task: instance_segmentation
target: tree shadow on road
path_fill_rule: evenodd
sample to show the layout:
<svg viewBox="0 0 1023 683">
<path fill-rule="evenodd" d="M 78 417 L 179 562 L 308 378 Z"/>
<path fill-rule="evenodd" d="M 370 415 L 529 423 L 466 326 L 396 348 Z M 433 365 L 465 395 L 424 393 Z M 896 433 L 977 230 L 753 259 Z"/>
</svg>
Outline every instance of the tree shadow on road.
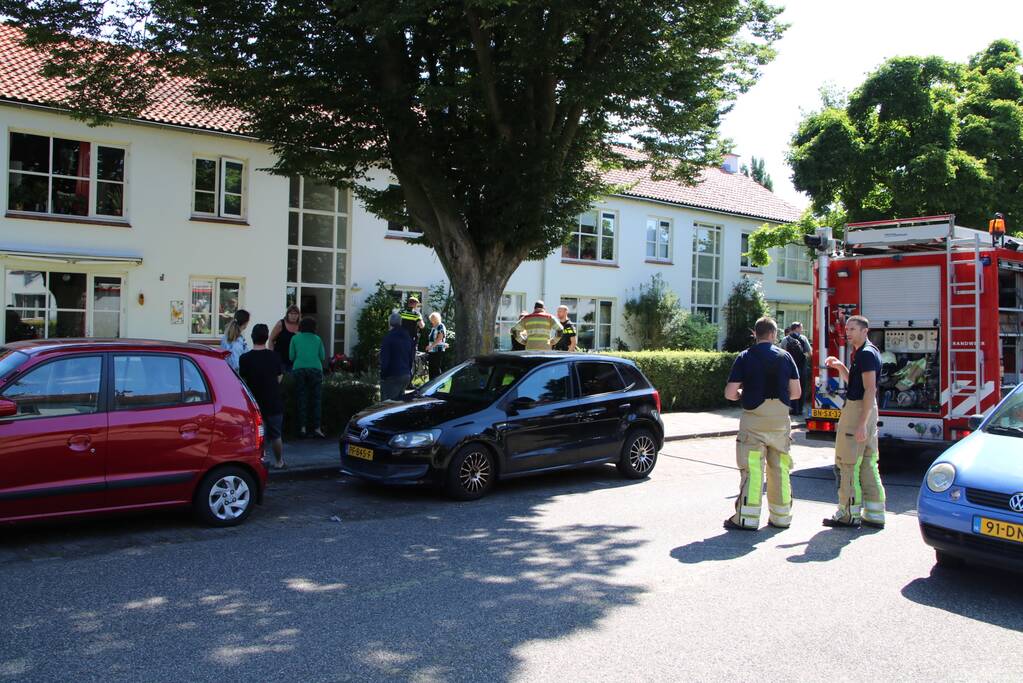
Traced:
<svg viewBox="0 0 1023 683">
<path fill-rule="evenodd" d="M 846 528 L 826 528 L 813 536 L 806 542 L 779 545 L 778 547 L 784 549 L 804 547 L 803 553 L 788 557 L 787 561 L 795 563 L 827 562 L 838 558 L 842 550 L 853 541 L 865 535 L 876 533 L 881 530 L 866 527 L 858 529 Z"/>
<path fill-rule="evenodd" d="M 1019 583 L 1019 575 L 992 568 L 971 564 L 961 569 L 949 569 L 935 565 L 928 576 L 915 579 L 905 586 L 901 592 L 904 597 L 919 604 L 940 609 L 978 621 L 1017 631 L 1023 631 L 1023 598 L 1015 588 Z"/>
<path fill-rule="evenodd" d="M 767 526 L 762 528 L 758 531 L 726 530 L 718 535 L 684 545 L 671 550 L 671 557 L 685 564 L 693 564 L 711 561 L 724 561 L 733 560 L 751 553 L 761 543 L 768 540 L 782 530 Z"/>
</svg>

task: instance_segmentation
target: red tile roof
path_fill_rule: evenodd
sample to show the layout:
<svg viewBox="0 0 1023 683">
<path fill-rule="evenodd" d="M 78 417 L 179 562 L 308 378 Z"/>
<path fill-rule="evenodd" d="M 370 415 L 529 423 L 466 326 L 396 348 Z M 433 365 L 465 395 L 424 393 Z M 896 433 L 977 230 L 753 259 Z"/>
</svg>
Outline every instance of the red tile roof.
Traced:
<svg viewBox="0 0 1023 683">
<path fill-rule="evenodd" d="M 683 206 L 706 209 L 778 222 L 791 222 L 799 217 L 799 210 L 742 174 L 733 174 L 717 168 L 705 169 L 695 185 L 687 186 L 672 180 L 652 180 L 649 168 L 634 171 L 618 170 L 608 172 L 605 177 L 609 183 L 626 187 L 619 192 L 622 196 L 660 201 Z M 40 72 L 45 62 L 46 55 L 21 45 L 22 30 L 15 26 L 0 24 L 0 100 L 41 105 L 58 106 L 67 93 L 64 79 L 43 77 Z M 188 80 L 177 77 L 161 85 L 153 96 L 153 102 L 138 118 L 143 121 L 235 134 L 244 134 L 243 113 L 235 109 L 208 110 L 194 103 L 188 92 Z M 639 152 L 622 147 L 622 152 L 633 158 L 643 158 Z"/>
<path fill-rule="evenodd" d="M 23 46 L 20 41 L 24 32 L 16 26 L 0 24 L 0 100 L 4 100 L 39 105 L 58 106 L 68 93 L 65 79 L 43 77 L 40 72 L 46 60 L 45 54 Z M 153 94 L 152 103 L 137 119 L 144 121 L 235 134 L 243 133 L 243 114 L 237 109 L 207 110 L 191 101 L 186 78 L 174 78 L 161 85 Z"/>
</svg>

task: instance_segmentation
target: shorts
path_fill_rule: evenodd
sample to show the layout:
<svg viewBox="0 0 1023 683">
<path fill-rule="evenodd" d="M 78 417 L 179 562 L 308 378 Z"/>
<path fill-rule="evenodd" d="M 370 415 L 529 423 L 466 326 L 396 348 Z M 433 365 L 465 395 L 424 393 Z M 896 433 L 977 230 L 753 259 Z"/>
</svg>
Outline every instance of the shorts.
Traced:
<svg viewBox="0 0 1023 683">
<path fill-rule="evenodd" d="M 275 415 L 263 415 L 264 431 L 266 441 L 272 441 L 282 438 L 283 414 L 277 414 Z"/>
</svg>

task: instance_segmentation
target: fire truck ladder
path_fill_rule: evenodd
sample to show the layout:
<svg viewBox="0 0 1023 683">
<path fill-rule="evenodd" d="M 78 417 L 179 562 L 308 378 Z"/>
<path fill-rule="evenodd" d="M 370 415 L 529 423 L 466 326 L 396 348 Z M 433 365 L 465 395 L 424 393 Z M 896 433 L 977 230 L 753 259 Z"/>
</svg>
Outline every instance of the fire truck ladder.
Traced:
<svg viewBox="0 0 1023 683">
<path fill-rule="evenodd" d="M 953 228 L 946 243 L 947 284 L 946 313 L 949 335 L 948 343 L 949 351 L 948 378 L 949 398 L 948 417 L 962 417 L 979 411 L 984 380 L 984 361 L 979 339 L 981 319 L 981 296 L 983 292 L 983 269 L 981 261 L 981 233 L 957 238 Z M 961 325 L 964 316 L 960 316 L 958 326 L 953 313 L 968 309 L 972 310 L 971 325 Z M 955 259 L 956 253 L 972 253 L 972 259 Z"/>
</svg>

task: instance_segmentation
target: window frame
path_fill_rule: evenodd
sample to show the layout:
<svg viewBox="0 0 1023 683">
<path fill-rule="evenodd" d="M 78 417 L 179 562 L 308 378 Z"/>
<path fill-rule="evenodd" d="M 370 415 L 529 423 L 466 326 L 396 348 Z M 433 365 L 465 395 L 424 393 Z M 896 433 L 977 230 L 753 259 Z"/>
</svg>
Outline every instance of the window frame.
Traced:
<svg viewBox="0 0 1023 683">
<path fill-rule="evenodd" d="M 125 312 L 125 298 L 127 274 L 122 272 L 95 272 L 85 269 L 73 267 L 59 269 L 59 264 L 53 264 L 53 268 L 8 267 L 0 268 L 0 274 L 5 280 L 10 272 L 39 273 L 43 275 L 43 292 L 27 296 L 43 296 L 43 307 L 32 306 L 28 307 L 5 304 L 5 309 L 22 313 L 30 310 L 43 315 L 37 316 L 44 320 L 42 339 L 61 339 L 67 337 L 49 336 L 49 316 L 61 313 L 80 313 L 84 315 L 84 335 L 91 338 L 96 336 L 96 314 L 116 313 L 118 317 L 117 338 L 121 338 L 124 334 Z M 55 303 L 51 308 L 50 303 L 53 298 L 50 288 L 50 277 L 55 274 L 84 275 L 86 279 L 85 290 L 85 308 L 58 307 Z M 120 307 L 116 310 L 96 309 L 96 288 L 98 279 L 117 279 L 120 283 Z M 6 294 L 17 296 L 13 291 Z M 10 331 L 5 329 L 5 336 Z"/>
<path fill-rule="evenodd" d="M 90 413 L 82 413 L 78 415 L 95 415 L 109 412 L 108 389 L 108 375 L 111 370 L 108 352 L 84 351 L 79 353 L 65 353 L 53 358 L 49 358 L 34 364 L 20 366 L 14 375 L 8 378 L 0 391 L 0 397 L 7 399 L 6 393 L 17 382 L 24 377 L 45 366 L 71 359 L 95 357 L 101 359 L 100 372 L 100 380 L 97 399 L 97 409 Z M 65 419 L 70 415 L 38 415 L 36 416 L 10 416 L 2 419 L 19 421 L 45 419 Z"/>
<path fill-rule="evenodd" d="M 190 358 L 183 354 L 167 352 L 147 352 L 116 351 L 105 354 L 108 356 L 109 378 L 108 385 L 109 389 L 108 412 L 115 412 L 119 413 L 205 405 L 213 403 L 213 395 L 211 389 L 211 384 L 199 365 Z M 178 360 L 178 373 L 180 385 L 179 398 L 178 402 L 118 408 L 116 404 L 116 357 L 132 358 L 137 357 L 155 357 L 172 358 Z M 190 363 L 196 370 L 205 388 L 206 400 L 189 402 L 184 400 L 185 396 L 185 363 Z"/>
<path fill-rule="evenodd" d="M 60 220 L 111 221 L 129 225 L 128 186 L 129 148 L 127 144 L 99 142 L 94 139 L 82 139 L 32 131 L 16 128 L 7 128 L 7 149 L 6 174 L 7 186 L 5 211 L 15 216 L 55 218 Z M 46 212 L 42 212 L 11 208 L 10 183 L 12 174 L 47 178 Z M 48 143 L 47 152 L 47 172 L 18 170 L 11 168 L 13 147 L 12 138 L 14 134 L 46 138 Z M 89 144 L 89 177 L 71 176 L 54 172 L 53 165 L 54 139 Z M 83 215 L 66 213 L 56 213 L 53 209 L 53 184 L 55 178 L 59 180 L 84 180 L 89 183 L 87 213 Z M 102 180 L 98 178 L 99 148 L 115 149 L 122 152 L 124 157 L 121 180 Z M 99 182 L 110 184 L 116 184 L 122 187 L 122 210 L 120 215 L 98 213 L 97 192 Z"/>
<path fill-rule="evenodd" d="M 615 326 L 617 297 L 565 294 L 560 297 L 558 305 L 568 305 L 569 318 L 574 324 L 576 331 L 577 348 L 581 350 L 592 351 L 609 350 L 613 348 Z M 582 322 L 578 321 L 579 302 L 585 300 L 594 300 L 594 309 L 598 316 L 598 321 L 591 323 Z M 583 327 L 593 326 L 594 347 L 586 350 L 582 345 L 581 341 Z M 600 327 L 609 327 L 609 345 L 605 347 L 598 346 Z M 601 303 L 611 303 L 610 322 L 605 322 L 599 318 Z M 565 299 L 576 301 L 574 308 L 565 303 Z"/>
<path fill-rule="evenodd" d="M 720 324 L 722 281 L 722 245 L 724 234 L 724 229 L 722 225 L 694 221 L 693 226 L 691 291 L 690 306 L 690 311 L 703 313 L 702 309 L 711 308 L 711 315 L 707 316 L 710 322 L 714 324 Z M 716 235 L 715 242 L 716 248 L 713 253 L 699 252 L 698 245 L 701 230 L 707 230 Z M 700 257 L 714 257 L 715 273 L 713 278 L 700 277 L 699 272 L 699 261 Z M 698 303 L 699 299 L 700 284 L 709 284 L 715 292 L 714 302 L 710 305 Z"/>
<path fill-rule="evenodd" d="M 228 221 L 243 222 L 247 217 L 248 175 L 248 164 L 246 160 L 226 155 L 215 155 L 198 154 L 193 155 L 191 173 L 192 177 L 190 207 L 191 205 L 191 216 L 197 218 L 215 218 Z M 196 185 L 197 177 L 197 164 L 200 160 L 214 163 L 215 172 L 214 183 L 214 190 L 198 189 Z M 224 181 L 228 163 L 241 165 L 241 193 L 227 193 Z M 196 204 L 196 193 L 213 194 L 214 198 L 214 212 L 207 212 L 198 210 Z M 228 194 L 239 197 L 240 214 L 227 213 L 225 206 L 226 199 Z"/>
<path fill-rule="evenodd" d="M 618 259 L 618 238 L 620 231 L 620 219 L 618 211 L 609 209 L 595 208 L 579 214 L 576 218 L 576 226 L 570 233 L 570 241 L 562 247 L 561 261 L 567 263 L 589 265 L 617 265 Z M 602 259 L 603 248 L 605 237 L 603 233 L 603 218 L 610 218 L 613 222 L 613 234 L 610 238 L 612 242 L 612 259 Z M 582 257 L 582 241 L 585 236 L 594 236 L 596 240 L 596 257 L 592 259 Z M 596 214 L 595 234 L 591 235 L 582 231 L 582 217 L 587 214 Z M 565 252 L 571 248 L 570 242 L 576 242 L 578 256 L 573 256 Z"/>
<path fill-rule="evenodd" d="M 536 374 L 545 369 L 561 367 L 567 367 L 568 391 L 568 397 L 560 400 L 543 402 L 536 402 L 530 409 L 534 407 L 555 405 L 580 398 L 581 394 L 578 390 L 576 376 L 572 361 L 562 361 L 544 363 L 531 369 L 517 380 L 512 388 L 506 395 L 504 405 L 508 407 L 519 395 L 519 390 L 523 383 L 529 380 Z"/>
<path fill-rule="evenodd" d="M 516 324 L 520 318 L 516 317 L 514 321 L 500 316 L 501 307 L 499 304 L 497 316 L 495 318 L 495 328 L 496 350 L 510 350 L 511 346 L 508 334 L 503 330 L 502 326 L 507 326 L 508 330 Z M 525 309 L 526 299 L 526 292 L 506 291 L 502 293 L 502 298 L 506 296 L 512 297 L 514 303 L 514 297 L 521 297 L 522 306 L 518 311 L 520 312 Z M 506 349 L 504 346 L 504 341 L 508 341 Z"/>
<path fill-rule="evenodd" d="M 743 231 L 740 236 L 740 270 L 747 272 L 762 273 L 763 271 L 762 267 L 752 265 L 749 255 L 743 255 L 749 253 L 749 239 L 752 233 Z"/>
<path fill-rule="evenodd" d="M 668 217 L 653 215 L 648 215 L 646 221 L 645 247 L 644 251 L 646 262 L 665 263 L 669 264 L 673 262 L 674 220 Z M 665 242 L 660 241 L 662 224 L 667 224 L 668 236 Z M 649 238 L 649 233 L 651 220 L 655 225 L 655 238 L 653 242 Z M 665 246 L 666 256 L 659 256 L 659 247 Z M 652 256 L 647 253 L 652 244 L 654 248 L 654 255 Z"/>
<path fill-rule="evenodd" d="M 220 297 L 221 283 L 238 284 L 238 310 L 245 307 L 244 301 L 246 285 L 245 278 L 225 276 L 224 277 L 210 276 L 190 275 L 188 281 L 188 295 L 186 299 L 189 306 L 187 325 L 188 331 L 187 339 L 192 340 L 202 340 L 219 339 L 222 333 L 216 323 L 220 309 Z M 203 334 L 193 333 L 192 328 L 193 317 L 197 315 L 191 308 L 193 301 L 192 296 L 195 282 L 212 282 L 210 317 L 210 334 Z"/>
<path fill-rule="evenodd" d="M 624 393 L 629 390 L 624 378 L 617 367 L 617 363 L 611 361 L 591 359 L 573 361 L 575 378 L 578 388 L 578 395 L 580 399 L 586 399 L 596 397 L 607 396 L 616 393 Z M 610 365 L 614 370 L 616 375 L 621 383 L 621 388 L 594 394 L 585 394 L 581 373 L 581 366 L 585 364 L 604 365 Z"/>
<path fill-rule="evenodd" d="M 799 284 L 813 284 L 813 269 L 811 259 L 807 256 L 805 247 L 797 244 L 788 244 L 779 248 L 777 255 L 778 264 L 777 275 L 777 280 Z M 807 275 L 806 279 L 799 277 L 798 269 L 801 264 L 805 264 Z M 789 247 L 795 249 L 796 256 L 790 255 Z M 794 268 L 798 271 L 793 274 L 788 273 L 790 268 Z"/>
</svg>

